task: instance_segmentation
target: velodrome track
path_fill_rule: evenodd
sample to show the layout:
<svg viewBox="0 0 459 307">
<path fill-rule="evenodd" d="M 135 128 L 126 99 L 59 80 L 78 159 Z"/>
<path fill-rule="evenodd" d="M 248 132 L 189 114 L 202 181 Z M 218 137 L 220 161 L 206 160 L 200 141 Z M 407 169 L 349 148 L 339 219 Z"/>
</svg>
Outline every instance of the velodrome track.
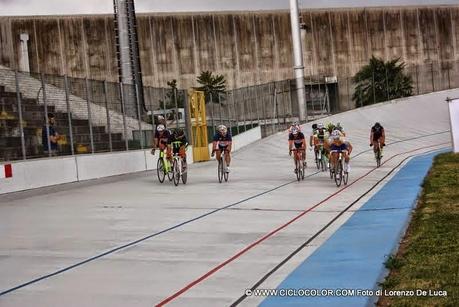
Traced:
<svg viewBox="0 0 459 307">
<path fill-rule="evenodd" d="M 451 139 L 446 97 L 459 97 L 457 89 L 424 95 L 358 109 L 327 118 L 323 122 L 341 122 L 354 146 L 349 185 L 338 189 L 326 174 L 317 172 L 309 151 L 307 177 L 303 182 L 297 182 L 293 172 L 293 164 L 288 155 L 287 132 L 279 133 L 244 148 L 234 154 L 229 183 L 218 184 L 215 161 L 190 166 L 188 184 L 175 187 L 170 183 L 160 184 L 153 172 L 92 181 L 3 196 L 0 201 L 0 306 L 151 306 L 156 304 L 172 306 L 228 306 L 236 302 L 241 306 L 257 306 L 263 297 L 244 297 L 244 291 L 257 284 L 264 288 L 274 288 L 354 213 L 376 191 L 392 176 L 387 177 L 372 190 L 367 192 L 406 158 L 434 150 L 451 147 Z M 386 145 L 382 166 L 376 170 L 372 151 L 369 146 L 369 127 L 377 120 L 386 128 Z M 309 124 L 302 129 L 309 135 Z M 296 254 L 283 261 L 296 250 Z M 353 206 L 342 213 L 354 201 Z"/>
</svg>

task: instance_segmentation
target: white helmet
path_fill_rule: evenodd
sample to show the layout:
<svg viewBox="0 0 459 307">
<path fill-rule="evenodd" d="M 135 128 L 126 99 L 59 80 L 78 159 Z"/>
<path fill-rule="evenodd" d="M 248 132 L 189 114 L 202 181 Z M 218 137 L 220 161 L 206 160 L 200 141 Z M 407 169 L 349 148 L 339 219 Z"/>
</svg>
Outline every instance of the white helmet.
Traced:
<svg viewBox="0 0 459 307">
<path fill-rule="evenodd" d="M 217 130 L 221 133 L 226 133 L 227 131 L 227 127 L 224 125 L 219 125 L 217 128 Z"/>
<path fill-rule="evenodd" d="M 323 123 L 319 123 L 318 125 L 317 123 L 317 129 L 323 129 L 324 127 Z"/>
<path fill-rule="evenodd" d="M 340 138 L 341 136 L 339 131 L 338 130 L 334 130 L 331 135 L 332 139 L 333 139 L 335 140 Z"/>
<path fill-rule="evenodd" d="M 165 126 L 162 124 L 161 124 L 157 126 L 156 130 L 159 132 L 161 132 L 165 130 Z"/>
</svg>

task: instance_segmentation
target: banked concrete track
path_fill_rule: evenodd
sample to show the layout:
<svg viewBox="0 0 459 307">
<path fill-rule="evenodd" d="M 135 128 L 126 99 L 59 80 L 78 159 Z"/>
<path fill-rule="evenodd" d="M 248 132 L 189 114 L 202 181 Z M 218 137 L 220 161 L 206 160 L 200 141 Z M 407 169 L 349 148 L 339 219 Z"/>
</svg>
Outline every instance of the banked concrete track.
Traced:
<svg viewBox="0 0 459 307">
<path fill-rule="evenodd" d="M 326 174 L 318 173 L 308 151 L 308 168 L 305 181 L 297 182 L 293 172 L 293 164 L 288 155 L 286 132 L 279 133 L 244 148 L 234 154 L 229 182 L 218 184 L 215 161 L 190 166 L 189 184 L 175 187 L 170 183 L 159 184 L 155 173 L 145 173 L 55 187 L 36 191 L 2 196 L 0 203 L 0 306 L 151 306 L 162 302 L 172 306 L 230 306 L 249 288 L 299 246 L 323 228 L 338 213 L 354 201 L 407 157 L 451 146 L 447 105 L 444 101 L 447 96 L 459 96 L 459 90 L 450 90 L 362 108 L 326 118 L 324 122 L 341 122 L 354 148 L 349 186 L 339 190 Z M 262 288 L 274 288 L 294 269 L 312 253 L 370 197 L 371 193 L 364 197 L 350 210 L 321 232 L 303 249 L 263 282 Z M 377 120 L 386 128 L 387 137 L 384 158 L 386 162 L 381 168 L 374 170 L 375 164 L 369 144 L 369 127 Z M 257 306 L 263 297 L 250 297 L 241 302 L 242 306 Z M 310 133 L 310 124 L 302 130 Z"/>
</svg>

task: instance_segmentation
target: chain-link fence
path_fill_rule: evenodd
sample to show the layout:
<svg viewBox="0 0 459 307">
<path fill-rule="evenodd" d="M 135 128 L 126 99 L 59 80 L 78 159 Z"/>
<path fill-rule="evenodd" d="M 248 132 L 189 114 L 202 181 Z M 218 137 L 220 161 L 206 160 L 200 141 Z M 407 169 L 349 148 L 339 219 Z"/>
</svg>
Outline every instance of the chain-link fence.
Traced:
<svg viewBox="0 0 459 307">
<path fill-rule="evenodd" d="M 37 158 L 50 156 L 119 151 L 149 148 L 152 146 L 153 129 L 160 115 L 165 118 L 168 129 L 183 128 L 188 135 L 190 124 L 187 114 L 187 91 L 174 88 L 143 87 L 144 101 L 139 101 L 136 88 L 132 85 L 51 75 L 17 72 L 5 69 L 0 71 L 0 161 Z M 233 136 L 259 126 L 264 137 L 287 128 L 291 123 L 299 120 L 298 91 L 295 80 L 284 80 L 236 89 L 206 97 L 206 108 L 209 142 L 220 124 L 228 125 Z M 366 105 L 396 98 L 400 91 L 399 80 L 394 80 L 386 70 L 369 71 L 369 78 L 361 80 L 349 77 L 321 76 L 306 76 L 304 94 L 307 121 Z M 445 64 L 406 65 L 403 72 L 411 78 L 411 95 L 419 94 L 459 87 L 459 61 Z M 48 137 L 56 131 L 59 136 L 58 140 Z M 53 122 L 47 117 L 54 114 Z M 362 85 L 358 88 L 359 80 Z"/>
<path fill-rule="evenodd" d="M 299 117 L 298 93 L 295 80 L 284 80 L 253 86 L 235 89 L 222 93 L 206 97 L 207 119 L 209 140 L 215 133 L 218 125 L 222 124 L 228 126 L 231 130 L 232 134 L 236 135 L 249 129 L 260 126 L 263 136 L 270 135 L 278 131 L 285 129 L 294 122 L 299 121 Z M 325 84 L 319 79 L 313 79 L 311 80 L 305 80 L 305 88 L 304 92 L 306 104 L 305 105 L 307 112 L 307 119 L 312 120 L 329 115 L 331 112 L 331 104 L 335 104 L 337 97 L 333 94 L 338 91 L 336 83 Z M 331 92 L 334 96 L 330 97 Z"/>
<path fill-rule="evenodd" d="M 165 90 L 145 99 L 145 103 L 138 102 L 135 87 L 131 85 L 53 75 L 25 73 L 5 69 L 0 71 L 0 161 L 6 161 L 54 156 L 130 150 L 151 147 L 154 115 L 156 113 L 161 100 L 165 101 Z M 151 93 L 158 89 L 144 88 L 144 91 Z M 152 112 L 147 113 L 146 105 L 150 106 Z"/>
</svg>

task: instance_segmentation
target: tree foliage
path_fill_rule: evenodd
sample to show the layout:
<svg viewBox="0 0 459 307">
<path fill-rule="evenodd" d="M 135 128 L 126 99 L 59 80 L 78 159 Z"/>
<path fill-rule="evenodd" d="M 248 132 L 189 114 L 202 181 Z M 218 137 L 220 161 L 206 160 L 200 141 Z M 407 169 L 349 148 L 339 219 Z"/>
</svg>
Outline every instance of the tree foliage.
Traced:
<svg viewBox="0 0 459 307">
<path fill-rule="evenodd" d="M 411 96 L 413 92 L 413 82 L 412 78 L 404 73 L 405 63 L 397 59 L 386 62 L 373 56 L 370 60 L 369 64 L 362 67 L 358 73 L 352 78 L 352 81 L 356 86 L 355 92 L 352 98 L 356 103 L 357 106 L 363 106 L 372 104 L 397 98 Z"/>
<path fill-rule="evenodd" d="M 207 103 L 211 101 L 214 103 L 219 103 L 219 94 L 225 93 L 226 89 L 226 81 L 224 75 L 213 75 L 213 73 L 209 71 L 204 71 L 198 76 L 197 81 L 201 86 L 197 87 L 196 89 L 204 92 L 205 96 L 206 102 Z M 223 99 L 224 95 L 221 94 L 220 101 Z"/>
<path fill-rule="evenodd" d="M 167 89 L 166 92 L 164 99 L 163 99 L 159 101 L 160 105 L 159 109 L 172 109 L 176 107 L 175 99 L 174 94 L 174 90 L 176 96 L 178 109 L 179 108 L 183 108 L 184 107 L 185 99 L 183 91 L 178 90 L 177 87 L 177 81 L 178 80 L 174 79 L 172 81 L 168 81 L 167 84 L 168 85 L 170 89 Z"/>
</svg>

